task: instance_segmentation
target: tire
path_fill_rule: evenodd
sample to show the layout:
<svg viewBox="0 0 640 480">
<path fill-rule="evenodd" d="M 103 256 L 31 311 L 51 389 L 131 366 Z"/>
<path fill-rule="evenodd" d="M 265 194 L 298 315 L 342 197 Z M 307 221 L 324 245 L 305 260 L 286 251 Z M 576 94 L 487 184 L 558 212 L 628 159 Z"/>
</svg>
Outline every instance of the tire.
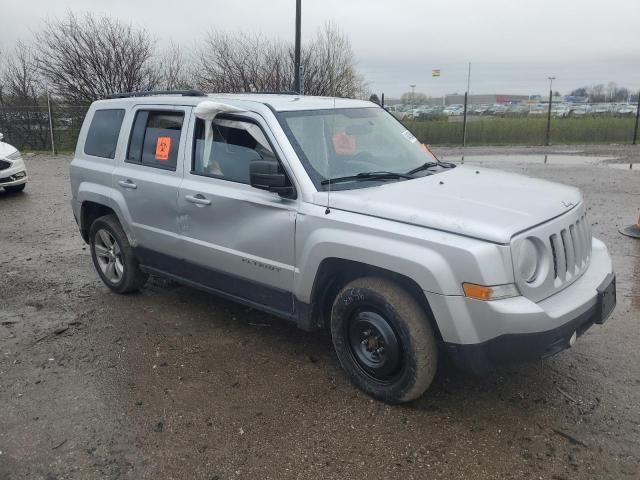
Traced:
<svg viewBox="0 0 640 480">
<path fill-rule="evenodd" d="M 24 191 L 25 187 L 26 187 L 26 183 L 23 183 L 23 184 L 11 186 L 8 186 L 4 187 L 7 192 L 10 192 L 15 193 Z"/>
<path fill-rule="evenodd" d="M 411 401 L 421 396 L 430 386 L 437 370 L 438 354 L 433 330 L 426 313 L 413 296 L 398 285 L 383 278 L 365 277 L 350 282 L 336 295 L 331 312 L 331 327 L 333 343 L 340 363 L 354 385 L 374 398 L 390 404 L 397 404 Z"/>
<path fill-rule="evenodd" d="M 91 254 L 94 265 L 103 282 L 112 290 L 122 294 L 137 291 L 144 285 L 149 276 L 142 271 L 125 234 L 116 216 L 112 215 L 106 215 L 95 220 L 90 227 L 89 237 Z"/>
</svg>

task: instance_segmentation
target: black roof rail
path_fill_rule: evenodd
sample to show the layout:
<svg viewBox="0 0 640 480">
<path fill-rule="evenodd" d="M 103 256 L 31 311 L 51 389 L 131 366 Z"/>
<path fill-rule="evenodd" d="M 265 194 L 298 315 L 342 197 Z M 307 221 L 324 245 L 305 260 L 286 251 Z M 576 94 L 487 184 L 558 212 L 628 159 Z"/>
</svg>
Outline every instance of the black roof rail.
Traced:
<svg viewBox="0 0 640 480">
<path fill-rule="evenodd" d="M 154 96 L 161 95 L 172 95 L 191 96 L 202 97 L 207 95 L 206 93 L 195 89 L 188 90 L 163 90 L 147 91 L 131 92 L 115 93 L 108 96 L 107 98 L 110 99 L 126 98 L 137 97 Z"/>
<path fill-rule="evenodd" d="M 297 92 L 293 91 L 246 91 L 241 93 L 246 94 L 269 94 L 288 95 L 301 95 Z"/>
</svg>

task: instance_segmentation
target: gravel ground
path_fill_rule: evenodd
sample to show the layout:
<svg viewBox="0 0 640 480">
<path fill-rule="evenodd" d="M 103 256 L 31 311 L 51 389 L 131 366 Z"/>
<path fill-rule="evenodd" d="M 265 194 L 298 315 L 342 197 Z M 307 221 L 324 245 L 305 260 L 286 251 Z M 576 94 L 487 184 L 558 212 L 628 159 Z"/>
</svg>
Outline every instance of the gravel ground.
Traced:
<svg viewBox="0 0 640 480">
<path fill-rule="evenodd" d="M 636 220 L 640 206 L 640 172 L 608 167 L 605 163 L 545 164 L 524 159 L 520 155 L 581 151 L 588 156 L 616 157 L 625 162 L 640 162 L 640 149 L 620 146 L 574 147 L 437 149 L 443 156 L 508 154 L 516 157 L 484 164 L 581 187 L 589 204 L 594 233 L 609 245 L 618 275 L 619 304 L 606 325 L 593 327 L 573 348 L 545 361 L 507 368 L 484 376 L 472 376 L 443 365 L 431 389 L 417 402 L 395 408 L 374 401 L 352 388 L 339 367 L 328 334 L 307 334 L 275 318 L 191 289 L 155 279 L 139 294 L 118 297 L 99 281 L 74 221 L 69 204 L 68 156 L 26 158 L 31 180 L 24 194 L 0 194 L 0 477 L 4 479 L 366 479 L 640 479 L 640 242 L 619 235 L 617 229 Z"/>
</svg>

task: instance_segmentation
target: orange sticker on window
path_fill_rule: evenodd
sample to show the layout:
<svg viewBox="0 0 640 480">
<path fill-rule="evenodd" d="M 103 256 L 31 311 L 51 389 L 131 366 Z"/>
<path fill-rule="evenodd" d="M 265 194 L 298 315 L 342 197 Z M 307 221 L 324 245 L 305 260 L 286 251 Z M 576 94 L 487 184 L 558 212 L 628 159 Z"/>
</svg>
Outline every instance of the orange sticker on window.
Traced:
<svg viewBox="0 0 640 480">
<path fill-rule="evenodd" d="M 169 157 L 171 145 L 171 137 L 158 137 L 156 144 L 155 155 L 155 161 L 168 161 Z"/>
<path fill-rule="evenodd" d="M 349 135 L 345 133 L 339 132 L 333 135 L 333 143 L 336 154 L 341 155 L 355 155 L 356 151 L 356 140 L 354 136 Z"/>
</svg>

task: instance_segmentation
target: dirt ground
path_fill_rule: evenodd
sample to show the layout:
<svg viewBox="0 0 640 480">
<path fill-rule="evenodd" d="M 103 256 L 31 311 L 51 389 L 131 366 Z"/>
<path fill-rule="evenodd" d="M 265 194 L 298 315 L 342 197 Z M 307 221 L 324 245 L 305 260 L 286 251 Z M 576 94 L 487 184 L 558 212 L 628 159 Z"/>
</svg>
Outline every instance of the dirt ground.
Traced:
<svg viewBox="0 0 640 480">
<path fill-rule="evenodd" d="M 444 364 L 427 394 L 410 405 L 392 407 L 376 402 L 354 389 L 342 373 L 327 334 L 309 334 L 273 317 L 186 287 L 154 279 L 140 294 L 120 296 L 110 292 L 99 280 L 71 214 L 68 175 L 69 156 L 26 158 L 31 180 L 24 194 L 0 194 L 0 479 L 440 479 L 640 479 L 640 242 L 620 235 L 617 228 L 635 222 L 640 208 L 640 171 L 597 164 L 561 164 L 515 161 L 490 161 L 484 164 L 579 186 L 587 197 L 594 233 L 608 244 L 618 273 L 618 307 L 607 324 L 593 327 L 573 348 L 541 362 L 508 368 L 483 376 L 470 376 Z M 619 157 L 626 162 L 640 162 L 639 147 L 574 147 L 563 148 L 473 148 L 463 152 L 468 155 L 570 152 Z M 447 156 L 462 155 L 462 149 L 436 149 Z"/>
</svg>

